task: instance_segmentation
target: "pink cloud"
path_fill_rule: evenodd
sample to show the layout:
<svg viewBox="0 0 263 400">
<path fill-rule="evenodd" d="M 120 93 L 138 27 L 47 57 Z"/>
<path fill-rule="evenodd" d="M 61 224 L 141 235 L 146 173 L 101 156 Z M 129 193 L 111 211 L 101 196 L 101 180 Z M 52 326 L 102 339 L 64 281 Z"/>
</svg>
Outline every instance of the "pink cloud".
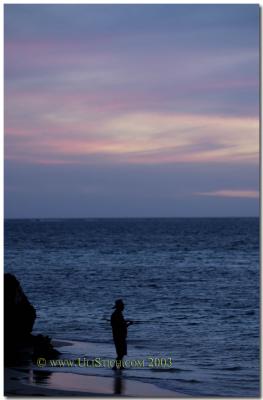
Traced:
<svg viewBox="0 0 263 400">
<path fill-rule="evenodd" d="M 52 155 L 56 155 L 59 162 L 62 158 L 69 161 L 78 157 L 93 156 L 99 157 L 107 155 L 108 159 L 115 163 L 119 161 L 130 163 L 146 163 L 222 162 L 258 162 L 258 153 L 259 141 L 258 122 L 256 118 L 224 118 L 216 116 L 202 116 L 198 115 L 150 112 L 128 113 L 95 112 L 91 107 L 69 107 L 60 109 L 60 105 L 43 110 L 40 114 L 34 113 L 30 120 L 24 112 L 22 103 L 19 116 L 13 120 L 9 117 L 10 123 L 6 125 L 6 157 L 46 159 Z"/>
<path fill-rule="evenodd" d="M 231 190 L 228 189 L 224 190 L 218 190 L 209 192 L 195 193 L 196 195 L 205 196 L 224 197 L 243 198 L 259 198 L 259 192 L 254 190 Z"/>
</svg>

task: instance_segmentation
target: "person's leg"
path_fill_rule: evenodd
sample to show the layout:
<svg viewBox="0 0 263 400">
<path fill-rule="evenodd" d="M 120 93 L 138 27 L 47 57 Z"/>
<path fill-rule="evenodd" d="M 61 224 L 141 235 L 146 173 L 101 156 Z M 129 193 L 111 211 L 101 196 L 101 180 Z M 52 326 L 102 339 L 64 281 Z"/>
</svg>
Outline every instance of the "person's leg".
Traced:
<svg viewBox="0 0 263 400">
<path fill-rule="evenodd" d="M 117 354 L 117 358 L 116 358 L 114 367 L 113 368 L 114 370 L 119 369 L 123 369 L 122 361 L 123 359 L 123 354 Z"/>
<path fill-rule="evenodd" d="M 123 365 L 123 355 L 118 358 L 118 363 L 119 369 L 123 369 L 124 368 Z"/>
<path fill-rule="evenodd" d="M 114 363 L 114 365 L 112 369 L 113 370 L 117 370 L 117 357 Z"/>
<path fill-rule="evenodd" d="M 119 369 L 123 369 L 122 361 L 125 354 L 127 354 L 126 340 L 115 340 L 114 339 L 117 356 L 116 358 L 114 367 L 112 369 L 114 370 Z"/>
</svg>

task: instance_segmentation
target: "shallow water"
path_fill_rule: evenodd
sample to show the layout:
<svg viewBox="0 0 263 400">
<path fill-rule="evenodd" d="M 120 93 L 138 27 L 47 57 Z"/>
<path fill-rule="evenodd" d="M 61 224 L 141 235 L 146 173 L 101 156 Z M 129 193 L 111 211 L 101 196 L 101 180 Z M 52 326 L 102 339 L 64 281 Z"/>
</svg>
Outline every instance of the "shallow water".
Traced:
<svg viewBox="0 0 263 400">
<path fill-rule="evenodd" d="M 38 318 L 33 330 L 58 338 L 84 342 L 66 350 L 72 357 L 85 355 L 88 341 L 95 343 L 96 351 L 92 356 L 114 358 L 109 320 L 115 299 L 122 297 L 126 303 L 125 317 L 142 322 L 129 328 L 129 358 L 144 359 L 150 356 L 158 358 L 172 358 L 172 369 L 159 368 L 129 369 L 124 373 L 129 377 L 157 383 L 161 387 L 197 395 L 253 396 L 259 395 L 259 220 L 255 218 L 197 219 L 96 219 L 64 220 L 5 220 L 5 272 L 13 272 L 17 276 L 30 300 L 36 306 Z M 108 375 L 108 371 L 101 369 L 99 373 Z"/>
</svg>

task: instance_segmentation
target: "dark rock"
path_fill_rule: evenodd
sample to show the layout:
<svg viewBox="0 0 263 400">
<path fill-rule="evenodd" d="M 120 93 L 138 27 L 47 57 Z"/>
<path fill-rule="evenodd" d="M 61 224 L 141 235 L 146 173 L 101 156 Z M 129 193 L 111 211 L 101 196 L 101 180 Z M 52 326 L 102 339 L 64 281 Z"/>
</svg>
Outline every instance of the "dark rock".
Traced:
<svg viewBox="0 0 263 400">
<path fill-rule="evenodd" d="M 29 338 L 36 318 L 36 311 L 27 298 L 21 287 L 19 282 L 14 275 L 7 273 L 4 276 L 4 326 L 5 340 L 9 341 L 14 339 L 16 342 L 26 340 Z"/>
<path fill-rule="evenodd" d="M 39 335 L 33 337 L 33 343 L 34 349 L 33 356 L 33 360 L 35 360 L 40 357 L 47 359 L 55 359 L 61 353 L 55 349 L 54 348 L 51 342 L 51 338 L 50 337 L 39 334 Z"/>
<path fill-rule="evenodd" d="M 60 353 L 54 349 L 51 340 L 48 336 L 39 335 L 35 336 L 31 334 L 36 317 L 36 311 L 33 305 L 30 303 L 22 289 L 19 282 L 14 275 L 7 273 L 4 276 L 4 320 L 5 366 L 17 365 L 29 363 L 32 358 L 34 360 L 39 357 L 43 357 L 47 359 L 52 358 L 56 358 Z"/>
</svg>

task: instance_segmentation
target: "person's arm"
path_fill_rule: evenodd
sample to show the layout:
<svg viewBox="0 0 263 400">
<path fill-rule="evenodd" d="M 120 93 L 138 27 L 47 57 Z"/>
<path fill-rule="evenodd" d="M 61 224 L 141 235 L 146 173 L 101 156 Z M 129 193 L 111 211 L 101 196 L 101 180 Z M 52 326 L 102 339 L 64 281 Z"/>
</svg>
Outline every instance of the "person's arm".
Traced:
<svg viewBox="0 0 263 400">
<path fill-rule="evenodd" d="M 133 324 L 133 321 L 129 320 L 124 321 L 126 322 L 126 325 L 127 327 Z"/>
</svg>

